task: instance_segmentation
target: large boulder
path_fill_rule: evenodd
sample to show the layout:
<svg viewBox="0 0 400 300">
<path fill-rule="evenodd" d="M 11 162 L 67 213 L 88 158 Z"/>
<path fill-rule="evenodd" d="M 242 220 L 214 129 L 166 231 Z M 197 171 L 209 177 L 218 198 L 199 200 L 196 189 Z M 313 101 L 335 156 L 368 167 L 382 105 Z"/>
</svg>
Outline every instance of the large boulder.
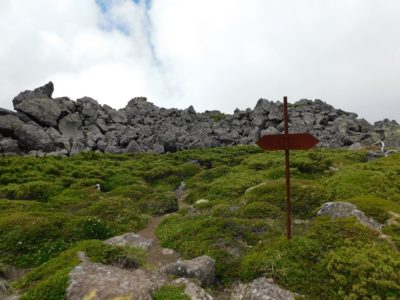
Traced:
<svg viewBox="0 0 400 300">
<path fill-rule="evenodd" d="M 13 115 L 0 115 L 0 134 L 7 137 L 16 137 L 15 133 L 16 129 L 24 125 L 24 122 L 22 121 L 17 117 Z"/>
<path fill-rule="evenodd" d="M 13 139 L 7 138 L 6 139 L 0 140 L 0 153 L 20 153 L 21 151 L 21 149 L 19 147 L 18 141 Z"/>
<path fill-rule="evenodd" d="M 19 146 L 23 149 L 28 151 L 29 150 L 41 150 L 47 152 L 51 152 L 57 149 L 53 141 L 47 132 L 43 128 L 38 125 L 30 124 L 23 124 L 15 129 L 14 133 L 19 142 Z"/>
<path fill-rule="evenodd" d="M 83 137 L 83 132 L 81 131 L 82 121 L 80 117 L 79 113 L 72 113 L 74 114 L 69 114 L 62 118 L 60 121 L 58 126 L 60 131 L 65 138 L 79 138 Z"/>
<path fill-rule="evenodd" d="M 95 123 L 97 118 L 101 112 L 102 110 L 98 102 L 95 100 L 89 97 L 84 97 L 77 100 L 77 106 L 80 112 L 80 113 L 87 122 L 87 124 L 93 124 Z"/>
<path fill-rule="evenodd" d="M 215 260 L 208 256 L 202 256 L 189 260 L 179 260 L 176 262 L 165 266 L 161 268 L 161 272 L 169 275 L 173 275 L 179 277 L 191 278 L 198 280 L 202 287 L 207 287 L 213 285 L 215 282 Z"/>
<path fill-rule="evenodd" d="M 234 300 L 256 300 L 260 299 L 271 300 L 295 300 L 295 294 L 287 290 L 281 288 L 277 285 L 269 281 L 265 278 L 259 278 L 247 284 L 239 284 L 235 286 L 233 290 L 229 299 Z"/>
<path fill-rule="evenodd" d="M 52 82 L 50 80 L 50 82 L 34 90 L 33 91 L 29 90 L 22 92 L 16 96 L 13 100 L 13 103 L 14 107 L 15 107 L 24 101 L 29 99 L 40 98 L 51 98 L 54 91 L 54 86 Z"/>
<path fill-rule="evenodd" d="M 59 102 L 52 100 L 51 96 L 54 90 L 54 85 L 50 81 L 49 83 L 33 91 L 26 91 L 21 93 L 13 99 L 14 109 L 25 114 L 30 117 L 35 121 L 45 126 L 51 126 L 56 127 L 58 119 L 61 115 L 62 109 Z"/>
<path fill-rule="evenodd" d="M 53 100 L 49 98 L 35 98 L 31 99 L 28 99 L 22 102 L 15 106 L 15 109 L 20 112 L 24 113 L 40 124 L 47 126 L 57 127 L 57 122 L 61 114 L 62 110 L 58 103 Z"/>
<path fill-rule="evenodd" d="M 336 218 L 351 217 L 356 217 L 359 222 L 364 225 L 372 229 L 377 230 L 381 229 L 382 225 L 377 222 L 371 218 L 368 218 L 363 212 L 358 209 L 356 205 L 346 202 L 328 202 L 323 204 L 321 208 L 317 213 L 318 216 L 327 215 L 334 219 Z"/>
<path fill-rule="evenodd" d="M 213 300 L 214 298 L 206 291 L 191 281 L 185 278 L 180 278 L 171 282 L 170 284 L 174 286 L 174 285 L 179 286 L 184 286 L 184 294 L 190 298 L 192 300 Z"/>
<path fill-rule="evenodd" d="M 98 300 L 121 299 L 129 299 L 152 300 L 152 294 L 163 285 L 165 284 L 166 280 L 163 276 L 141 269 L 127 270 L 116 267 L 86 261 L 75 267 L 70 273 L 70 282 L 67 291 L 66 300 L 94 299 Z"/>
</svg>

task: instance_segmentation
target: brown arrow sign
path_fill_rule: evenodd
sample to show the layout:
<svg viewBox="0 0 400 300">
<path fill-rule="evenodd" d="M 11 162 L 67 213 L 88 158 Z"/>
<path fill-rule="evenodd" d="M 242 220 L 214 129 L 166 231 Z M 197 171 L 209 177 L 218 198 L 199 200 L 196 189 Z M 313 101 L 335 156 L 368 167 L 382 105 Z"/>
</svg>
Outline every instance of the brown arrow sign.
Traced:
<svg viewBox="0 0 400 300">
<path fill-rule="evenodd" d="M 286 135 L 282 134 L 272 135 L 265 135 L 257 141 L 257 145 L 261 147 L 262 149 L 267 150 L 285 150 L 287 146 L 287 148 L 291 150 L 304 150 L 312 148 L 320 141 L 312 135 L 307 133 L 302 133 L 298 134 L 287 134 L 288 143 L 286 147 Z"/>
<path fill-rule="evenodd" d="M 287 236 L 289 240 L 291 237 L 291 206 L 290 177 L 289 150 L 304 150 L 309 149 L 316 145 L 320 141 L 310 134 L 306 133 L 294 134 L 289 134 L 288 117 L 288 108 L 287 97 L 284 97 L 283 113 L 284 117 L 284 134 L 272 135 L 265 135 L 257 141 L 257 145 L 266 150 L 285 150 L 285 160 L 286 194 L 287 227 Z"/>
</svg>

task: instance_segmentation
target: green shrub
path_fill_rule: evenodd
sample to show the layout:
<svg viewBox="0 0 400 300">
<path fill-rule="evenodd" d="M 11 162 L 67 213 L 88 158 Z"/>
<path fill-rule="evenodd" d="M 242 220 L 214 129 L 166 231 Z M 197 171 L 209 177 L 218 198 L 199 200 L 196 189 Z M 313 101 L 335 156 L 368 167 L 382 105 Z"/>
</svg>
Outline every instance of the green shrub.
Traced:
<svg viewBox="0 0 400 300">
<path fill-rule="evenodd" d="M 356 299 L 400 299 L 400 257 L 399 252 L 392 249 L 386 245 L 373 245 L 361 243 L 357 243 L 348 246 L 342 247 L 335 251 L 328 254 L 323 263 L 327 272 L 328 272 L 331 298 L 339 298 L 347 300 Z"/>
<path fill-rule="evenodd" d="M 274 218 L 280 215 L 280 211 L 278 207 L 269 203 L 263 202 L 251 202 L 239 210 L 239 216 L 246 218 Z"/>
<path fill-rule="evenodd" d="M 9 214 L 0 217 L 0 254 L 3 261 L 11 263 L 24 267 L 33 265 L 37 265 L 45 261 L 49 257 L 57 253 L 57 249 L 61 249 L 69 243 L 59 238 L 64 235 L 63 230 L 63 226 L 68 220 L 66 215 L 54 213 L 39 213 L 17 212 L 18 213 Z"/>
<path fill-rule="evenodd" d="M 332 200 L 332 196 L 330 192 L 321 185 L 312 181 L 300 180 L 292 180 L 291 189 L 292 208 L 293 214 L 301 218 L 307 218 L 312 216 L 317 208 L 321 206 L 322 203 Z M 285 209 L 286 201 L 286 194 L 285 183 L 281 180 L 273 180 L 257 186 L 243 195 L 242 199 L 248 203 L 253 202 L 266 202 L 278 207 L 283 211 Z"/>
<path fill-rule="evenodd" d="M 62 187 L 56 184 L 48 182 L 42 181 L 34 181 L 21 184 L 10 184 L 4 187 L 0 188 L 0 197 L 3 198 L 13 199 L 28 200 L 36 200 L 40 201 L 45 202 L 47 201 L 49 197 L 61 191 Z"/>
<path fill-rule="evenodd" d="M 65 292 L 69 281 L 68 274 L 80 262 L 77 256 L 77 251 L 84 251 L 92 261 L 107 264 L 111 264 L 118 263 L 121 258 L 127 257 L 139 263 L 143 261 L 144 251 L 111 246 L 105 244 L 100 241 L 83 241 L 65 251 L 58 256 L 39 266 L 33 269 L 27 274 L 16 282 L 15 281 L 14 287 L 23 293 L 21 299 L 36 299 L 44 300 L 48 299 L 57 300 L 65 299 Z"/>
<path fill-rule="evenodd" d="M 390 217 L 390 213 L 388 212 L 400 213 L 400 204 L 374 196 L 366 196 L 358 196 L 345 200 L 356 205 L 362 211 L 368 216 L 373 218 L 377 221 L 381 223 L 385 223 Z"/>
<path fill-rule="evenodd" d="M 81 240 L 85 240 L 96 239 L 103 240 L 108 238 L 112 236 L 113 233 L 110 227 L 104 222 L 97 217 L 86 217 L 81 221 L 79 222 L 77 228 L 78 228 L 78 232 L 76 234 L 78 238 L 76 239 Z"/>
<path fill-rule="evenodd" d="M 239 274 L 243 280 L 251 280 L 260 276 L 272 277 L 279 284 L 291 290 L 310 297 L 312 299 L 338 299 L 342 297 L 332 297 L 333 291 L 338 290 L 339 286 L 332 284 L 333 273 L 327 272 L 327 261 L 332 261 L 329 257 L 341 249 L 358 243 L 365 247 L 376 244 L 383 246 L 376 246 L 386 250 L 385 258 L 389 255 L 399 258 L 398 252 L 384 245 L 384 241 L 379 241 L 377 235 L 364 226 L 358 224 L 354 218 L 345 218 L 332 220 L 328 218 L 318 218 L 311 226 L 304 236 L 295 236 L 289 241 L 284 237 L 265 240 L 250 251 L 242 260 Z M 377 263 L 370 257 L 366 257 L 370 265 Z M 351 277 L 343 276 L 350 281 Z M 346 288 L 347 293 L 352 292 Z M 385 264 L 380 264 L 384 268 Z"/>
<path fill-rule="evenodd" d="M 184 292 L 185 286 L 183 285 L 181 286 L 165 285 L 162 287 L 157 291 L 153 294 L 153 299 L 156 300 L 190 300 L 190 299 Z"/>
</svg>

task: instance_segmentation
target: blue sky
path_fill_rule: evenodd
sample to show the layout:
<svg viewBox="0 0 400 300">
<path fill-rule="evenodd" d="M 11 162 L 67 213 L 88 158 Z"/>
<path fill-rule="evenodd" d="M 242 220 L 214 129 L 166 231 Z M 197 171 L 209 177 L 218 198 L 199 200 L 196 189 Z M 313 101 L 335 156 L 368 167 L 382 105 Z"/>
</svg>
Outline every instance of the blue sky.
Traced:
<svg viewBox="0 0 400 300">
<path fill-rule="evenodd" d="M 106 13 L 114 2 L 117 2 L 114 0 L 95 0 L 97 5 L 98 5 L 103 13 Z M 136 4 L 141 4 L 139 3 L 144 2 L 147 9 L 150 9 L 152 0 L 131 0 L 132 2 Z"/>
</svg>

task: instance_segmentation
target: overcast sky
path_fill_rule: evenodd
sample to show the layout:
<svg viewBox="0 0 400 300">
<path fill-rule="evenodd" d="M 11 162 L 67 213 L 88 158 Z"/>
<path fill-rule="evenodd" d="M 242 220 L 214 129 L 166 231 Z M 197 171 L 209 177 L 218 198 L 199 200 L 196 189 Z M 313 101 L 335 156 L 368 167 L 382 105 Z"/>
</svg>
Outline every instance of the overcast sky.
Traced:
<svg viewBox="0 0 400 300">
<path fill-rule="evenodd" d="M 217 109 L 231 114 L 235 108 L 253 108 L 259 98 L 279 101 L 286 94 L 292 102 L 302 98 L 320 99 L 345 110 L 355 112 L 372 122 L 386 117 L 400 121 L 400 0 L 139 0 L 0 0 L 0 106 L 11 109 L 13 97 L 21 91 L 37 87 L 51 80 L 55 85 L 54 97 L 67 96 L 73 99 L 88 96 L 116 108 L 124 107 L 128 100 L 136 96 L 145 96 L 158 106 L 183 108 L 193 105 L 197 111 Z"/>
</svg>

